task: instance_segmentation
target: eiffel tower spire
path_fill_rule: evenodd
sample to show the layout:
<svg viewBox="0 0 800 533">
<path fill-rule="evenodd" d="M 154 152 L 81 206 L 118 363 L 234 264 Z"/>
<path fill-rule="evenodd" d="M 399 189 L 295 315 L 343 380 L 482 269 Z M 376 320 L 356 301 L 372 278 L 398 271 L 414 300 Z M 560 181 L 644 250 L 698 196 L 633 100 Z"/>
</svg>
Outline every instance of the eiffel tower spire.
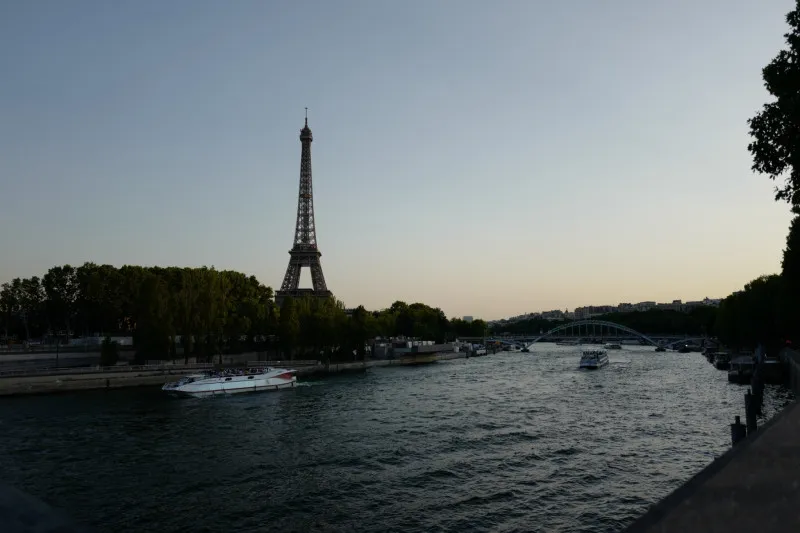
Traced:
<svg viewBox="0 0 800 533">
<path fill-rule="evenodd" d="M 289 251 L 290 259 L 280 290 L 276 294 L 276 301 L 279 306 L 285 297 L 290 296 L 297 298 L 307 294 L 320 297 L 328 297 L 332 294 L 327 288 L 320 261 L 321 254 L 317 245 L 313 201 L 311 154 L 312 132 L 308 126 L 307 107 L 306 110 L 305 125 L 300 132 L 301 150 L 300 178 L 298 199 L 297 218 L 293 248 Z M 300 289 L 299 284 L 301 271 L 304 266 L 310 268 L 313 288 L 309 289 Z"/>
</svg>

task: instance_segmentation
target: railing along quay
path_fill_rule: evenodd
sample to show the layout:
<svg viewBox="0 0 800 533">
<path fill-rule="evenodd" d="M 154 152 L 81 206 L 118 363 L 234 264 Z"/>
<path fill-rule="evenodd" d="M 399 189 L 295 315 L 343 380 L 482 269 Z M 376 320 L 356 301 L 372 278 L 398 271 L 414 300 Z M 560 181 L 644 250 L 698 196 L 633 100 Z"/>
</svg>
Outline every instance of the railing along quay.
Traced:
<svg viewBox="0 0 800 533">
<path fill-rule="evenodd" d="M 99 366 L 60 368 L 53 367 L 43 368 L 24 368 L 5 370 L 0 370 L 0 378 L 63 375 L 101 374 L 120 373 L 168 371 L 172 373 L 179 373 L 187 371 L 212 369 L 220 366 L 213 363 L 170 364 L 132 365 L 123 365 L 103 367 Z M 228 364 L 222 366 L 235 367 L 265 367 L 269 366 L 276 367 L 294 367 L 315 366 L 320 365 L 319 361 L 313 360 L 302 360 L 290 361 L 277 360 L 273 361 L 249 361 L 243 364 Z"/>
<path fill-rule="evenodd" d="M 40 368 L 0 370 L 0 378 L 7 377 L 21 377 L 43 375 L 73 375 L 103 373 L 123 373 L 149 371 L 172 370 L 180 371 L 185 370 L 211 369 L 216 365 L 205 363 L 196 363 L 186 365 L 161 364 L 153 365 L 125 365 L 102 367 L 102 366 L 58 368 L 54 367 L 44 368 Z"/>
</svg>

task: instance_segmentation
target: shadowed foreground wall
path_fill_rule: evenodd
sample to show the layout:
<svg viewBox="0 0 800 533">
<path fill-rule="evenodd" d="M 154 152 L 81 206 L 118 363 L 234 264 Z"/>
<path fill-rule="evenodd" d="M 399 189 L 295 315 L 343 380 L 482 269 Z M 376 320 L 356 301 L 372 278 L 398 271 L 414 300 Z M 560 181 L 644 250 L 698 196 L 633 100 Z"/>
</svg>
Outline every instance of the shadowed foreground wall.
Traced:
<svg viewBox="0 0 800 533">
<path fill-rule="evenodd" d="M 0 483 L 0 532 L 5 533 L 92 533 L 91 530 L 75 523 L 64 513 L 54 509 L 36 498 L 7 485 Z"/>
</svg>

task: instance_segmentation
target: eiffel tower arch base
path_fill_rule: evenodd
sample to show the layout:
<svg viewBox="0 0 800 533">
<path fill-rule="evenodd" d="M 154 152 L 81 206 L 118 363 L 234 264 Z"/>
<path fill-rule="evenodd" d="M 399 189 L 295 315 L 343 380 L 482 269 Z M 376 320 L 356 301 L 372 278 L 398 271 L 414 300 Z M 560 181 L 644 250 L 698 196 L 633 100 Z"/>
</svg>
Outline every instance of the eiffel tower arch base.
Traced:
<svg viewBox="0 0 800 533">
<path fill-rule="evenodd" d="M 328 290 L 324 278 L 320 261 L 321 253 L 317 251 L 304 251 L 292 250 L 290 253 L 290 260 L 281 289 L 276 294 L 276 305 L 281 306 L 286 297 L 299 298 L 307 296 L 311 296 L 319 298 L 328 298 L 332 296 L 332 292 Z M 311 270 L 312 288 L 300 288 L 299 283 L 302 270 L 305 266 Z"/>
</svg>

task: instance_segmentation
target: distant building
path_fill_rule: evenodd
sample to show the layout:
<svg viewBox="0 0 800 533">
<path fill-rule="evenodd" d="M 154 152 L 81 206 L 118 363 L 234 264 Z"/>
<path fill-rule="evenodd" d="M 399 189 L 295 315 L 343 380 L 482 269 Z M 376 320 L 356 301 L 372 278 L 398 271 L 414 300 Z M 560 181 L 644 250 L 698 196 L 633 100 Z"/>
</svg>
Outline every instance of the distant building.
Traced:
<svg viewBox="0 0 800 533">
<path fill-rule="evenodd" d="M 681 300 L 673 300 L 672 303 L 660 303 L 656 304 L 656 308 L 662 310 L 683 311 L 684 307 Z"/>
<path fill-rule="evenodd" d="M 541 313 L 541 318 L 550 321 L 563 320 L 566 318 L 564 312 L 560 310 L 552 310 Z"/>
<path fill-rule="evenodd" d="M 658 303 L 654 301 L 647 301 L 636 303 L 621 303 L 617 305 L 584 306 L 575 308 L 573 312 L 557 310 L 540 312 L 533 312 L 490 322 L 490 324 L 497 325 L 511 324 L 520 321 L 532 319 L 543 319 L 552 321 L 563 320 L 583 320 L 615 312 L 642 312 L 654 309 L 663 310 L 672 310 L 682 312 L 688 312 L 692 309 L 701 306 L 711 306 L 716 307 L 720 306 L 721 299 L 711 299 L 706 297 L 702 300 L 685 302 L 678 299 L 668 303 Z M 472 317 L 464 317 L 465 320 Z"/>
<path fill-rule="evenodd" d="M 471 323 L 473 320 L 473 316 L 463 316 L 462 319 L 464 322 Z"/>
<path fill-rule="evenodd" d="M 586 319 L 610 313 L 617 312 L 618 310 L 617 306 L 607 305 L 600 306 L 588 306 L 577 308 L 575 310 L 575 319 L 579 320 Z"/>
</svg>

